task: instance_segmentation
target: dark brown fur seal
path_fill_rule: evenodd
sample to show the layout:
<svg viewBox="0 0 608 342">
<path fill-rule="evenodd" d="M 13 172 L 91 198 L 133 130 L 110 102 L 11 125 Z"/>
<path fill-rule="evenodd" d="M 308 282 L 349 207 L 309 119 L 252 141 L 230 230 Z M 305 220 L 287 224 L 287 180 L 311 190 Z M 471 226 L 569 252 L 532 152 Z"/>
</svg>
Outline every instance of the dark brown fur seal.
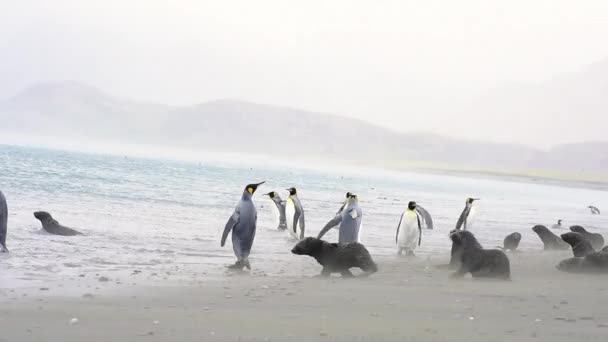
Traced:
<svg viewBox="0 0 608 342">
<path fill-rule="evenodd" d="M 307 255 L 316 259 L 318 263 L 324 266 L 320 275 L 326 277 L 334 273 L 339 273 L 344 277 L 352 277 L 353 275 L 349 269 L 352 268 L 360 268 L 368 275 L 377 272 L 377 266 L 373 261 L 367 249 L 361 243 L 353 242 L 344 244 L 330 243 L 324 241 L 313 237 L 307 237 L 301 241 L 292 249 L 292 253 L 298 255 Z"/>
<path fill-rule="evenodd" d="M 34 213 L 34 215 L 37 219 L 41 221 L 43 229 L 47 232 L 51 234 L 65 236 L 70 236 L 83 235 L 83 234 L 71 228 L 63 226 L 52 217 L 48 212 L 43 211 L 39 211 Z"/>
<path fill-rule="evenodd" d="M 566 259 L 560 262 L 556 267 L 558 270 L 571 273 L 583 273 L 596 274 L 601 273 L 605 274 L 608 273 L 608 252 L 595 252 L 582 257 L 577 257 Z"/>
<path fill-rule="evenodd" d="M 0 193 L 0 253 L 5 253 L 9 251 L 6 247 L 7 228 L 8 214 L 8 209 L 6 199 L 1 190 Z"/>
<path fill-rule="evenodd" d="M 532 229 L 540 238 L 544 245 L 544 250 L 566 250 L 571 247 L 566 243 L 558 236 L 551 232 L 546 226 L 540 225 L 535 225 Z"/>
<path fill-rule="evenodd" d="M 451 251 L 450 262 L 448 266 L 449 269 L 458 269 L 460 266 L 463 249 L 463 244 L 458 240 L 451 239 L 451 235 L 460 231 L 455 229 L 450 232 L 449 236 L 452 241 Z M 476 243 L 478 248 L 483 248 L 476 240 L 470 243 Z"/>
<path fill-rule="evenodd" d="M 570 231 L 578 233 L 581 234 L 584 238 L 590 242 L 592 246 L 595 250 L 601 250 L 604 245 L 604 239 L 602 235 L 600 234 L 588 232 L 585 228 L 579 225 L 575 225 L 570 227 Z"/>
<path fill-rule="evenodd" d="M 460 246 L 462 246 L 462 252 L 460 258 L 460 268 L 449 277 L 454 278 L 459 278 L 463 277 L 468 273 L 475 277 L 500 278 L 498 279 L 510 280 L 510 263 L 508 258 L 503 251 L 496 249 L 483 249 L 470 231 L 462 230 L 450 234 L 450 238 Z"/>
<path fill-rule="evenodd" d="M 506 252 L 506 250 L 511 250 L 513 253 L 517 249 L 521 240 L 522 236 L 520 233 L 516 232 L 513 233 L 506 236 L 503 242 L 503 248 Z"/>
<path fill-rule="evenodd" d="M 594 253 L 595 251 L 590 242 L 583 237 L 580 233 L 572 232 L 567 232 L 569 233 L 562 234 L 561 238 L 572 247 L 574 257 L 584 257 L 589 254 Z"/>
</svg>

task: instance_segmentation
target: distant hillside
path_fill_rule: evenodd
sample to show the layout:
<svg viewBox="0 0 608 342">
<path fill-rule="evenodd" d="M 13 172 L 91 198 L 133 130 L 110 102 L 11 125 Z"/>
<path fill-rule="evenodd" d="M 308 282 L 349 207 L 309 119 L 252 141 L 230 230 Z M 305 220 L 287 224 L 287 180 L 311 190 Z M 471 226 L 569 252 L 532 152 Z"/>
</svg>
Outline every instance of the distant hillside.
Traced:
<svg viewBox="0 0 608 342">
<path fill-rule="evenodd" d="M 131 101 L 110 96 L 94 88 L 73 82 L 64 82 L 37 85 L 0 104 L 0 132 L 36 136 L 69 138 L 74 140 L 105 141 L 157 145 L 220 152 L 246 152 L 276 155 L 286 158 L 309 157 L 372 162 L 429 162 L 477 168 L 544 168 L 579 171 L 608 171 L 608 143 L 587 143 L 559 146 L 545 152 L 521 145 L 517 145 L 463 141 L 429 134 L 403 134 L 356 120 L 333 115 L 315 113 L 294 109 L 227 100 L 210 102 L 188 107 L 176 107 Z"/>
</svg>

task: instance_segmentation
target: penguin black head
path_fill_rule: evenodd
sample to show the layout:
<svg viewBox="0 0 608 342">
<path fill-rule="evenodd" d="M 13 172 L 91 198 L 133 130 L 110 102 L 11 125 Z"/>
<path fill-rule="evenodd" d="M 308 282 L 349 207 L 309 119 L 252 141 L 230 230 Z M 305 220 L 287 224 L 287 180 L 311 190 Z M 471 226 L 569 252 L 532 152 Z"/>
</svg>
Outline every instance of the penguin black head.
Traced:
<svg viewBox="0 0 608 342">
<path fill-rule="evenodd" d="M 266 194 L 264 194 L 268 196 L 272 199 L 276 196 L 276 192 L 272 191 L 273 192 L 270 192 Z"/>
<path fill-rule="evenodd" d="M 346 198 L 353 199 L 358 199 L 358 196 L 356 194 L 350 193 L 349 192 L 349 197 Z"/>
<path fill-rule="evenodd" d="M 346 195 L 346 197 L 347 199 L 351 197 L 352 195 L 352 193 L 351 192 L 347 192 Z"/>
<path fill-rule="evenodd" d="M 411 200 L 408 204 L 408 209 L 413 210 L 417 209 L 416 208 L 416 202 L 412 201 Z"/>
<path fill-rule="evenodd" d="M 466 203 L 468 204 L 472 204 L 474 201 L 479 200 L 481 199 L 478 198 L 467 198 L 467 199 Z"/>
<path fill-rule="evenodd" d="M 255 184 L 249 184 L 246 186 L 244 191 L 245 191 L 252 195 L 257 190 L 258 186 L 259 186 L 265 183 L 265 181 L 263 181 L 263 182 Z"/>
<path fill-rule="evenodd" d="M 292 188 L 286 189 L 288 190 L 290 195 L 296 195 L 297 193 L 297 191 L 295 187 L 290 187 Z"/>
<path fill-rule="evenodd" d="M 562 224 L 562 220 L 560 219 L 559 218 L 557 224 L 560 225 Z"/>
</svg>

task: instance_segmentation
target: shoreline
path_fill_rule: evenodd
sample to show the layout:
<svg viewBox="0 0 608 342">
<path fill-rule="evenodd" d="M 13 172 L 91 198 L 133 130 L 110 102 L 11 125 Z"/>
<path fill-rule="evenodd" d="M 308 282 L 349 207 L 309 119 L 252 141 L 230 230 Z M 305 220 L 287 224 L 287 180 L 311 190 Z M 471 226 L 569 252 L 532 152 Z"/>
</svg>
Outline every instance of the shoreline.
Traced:
<svg viewBox="0 0 608 342">
<path fill-rule="evenodd" d="M 390 341 L 416 340 L 433 341 L 529 341 L 546 340 L 557 341 L 602 340 L 608 332 L 608 286 L 602 276 L 568 274 L 555 270 L 555 263 L 568 256 L 570 252 L 549 252 L 534 251 L 509 254 L 513 273 L 513 281 L 473 280 L 448 280 L 449 271 L 434 266 L 447 263 L 447 258 L 385 258 L 378 260 L 380 271 L 368 278 L 343 279 L 339 277 L 324 279 L 314 277 L 320 269 L 316 264 L 314 273 L 291 277 L 237 274 L 198 284 L 163 283 L 152 286 L 121 287 L 87 296 L 24 296 L 17 290 L 9 296 L 0 296 L 0 321 L 4 327 L 1 338 L 12 341 L 36 340 L 92 341 L 129 341 L 142 339 L 148 341 Z M 302 262 L 314 264 L 312 258 L 302 258 Z"/>
<path fill-rule="evenodd" d="M 0 142 L 0 146 L 46 150 L 61 152 L 79 153 L 91 155 L 102 155 L 118 157 L 128 157 L 160 161 L 172 161 L 199 164 L 209 162 L 217 162 L 239 168 L 244 168 L 250 165 L 259 165 L 279 167 L 292 167 L 302 170 L 318 170 L 328 166 L 335 169 L 337 173 L 349 172 L 357 174 L 349 168 L 355 166 L 368 171 L 380 170 L 400 173 L 404 172 L 450 176 L 464 178 L 481 177 L 487 179 L 568 187 L 602 191 L 608 191 L 608 173 L 593 172 L 593 176 L 582 177 L 574 176 L 571 172 L 556 170 L 514 170 L 502 171 L 498 169 L 468 168 L 455 165 L 444 165 L 433 162 L 423 162 L 395 163 L 372 161 L 346 160 L 331 160 L 319 158 L 302 157 L 299 161 L 313 164 L 304 166 L 300 163 L 284 160 L 277 160 L 267 155 L 242 155 L 232 152 L 218 152 L 198 151 L 176 148 L 163 148 L 156 150 L 157 155 L 151 155 L 150 150 L 155 146 L 141 145 L 125 145 L 126 152 L 120 152 L 112 151 L 110 145 L 107 150 L 101 145 L 92 144 L 90 148 L 83 150 L 60 143 L 53 146 L 43 146 L 36 143 L 12 143 Z M 553 176 L 547 174 L 556 174 Z"/>
</svg>

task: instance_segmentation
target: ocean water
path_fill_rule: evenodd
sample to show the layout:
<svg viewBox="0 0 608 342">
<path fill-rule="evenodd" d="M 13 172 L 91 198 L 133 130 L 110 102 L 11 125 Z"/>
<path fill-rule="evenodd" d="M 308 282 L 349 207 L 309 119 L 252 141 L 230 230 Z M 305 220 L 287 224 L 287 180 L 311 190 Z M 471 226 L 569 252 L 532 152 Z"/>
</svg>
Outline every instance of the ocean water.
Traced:
<svg viewBox="0 0 608 342">
<path fill-rule="evenodd" d="M 396 258 L 395 237 L 396 225 L 409 200 L 415 200 L 430 212 L 435 222 L 435 229 L 423 231 L 422 245 L 417 251 L 418 258 L 448 256 L 450 243 L 447 234 L 453 228 L 468 196 L 480 197 L 478 216 L 473 231 L 485 247 L 501 246 L 504 236 L 515 231 L 523 233 L 521 249 L 541 249 L 542 245 L 530 228 L 536 224 L 551 225 L 560 217 L 566 226 L 580 224 L 593 231 L 608 233 L 608 193 L 603 191 L 524 182 L 418 173 L 392 172 L 373 169 L 373 165 L 364 170 L 330 170 L 252 163 L 206 161 L 186 162 L 70 152 L 0 145 L 0 188 L 6 195 L 9 207 L 8 247 L 11 253 L 0 257 L 0 289 L 96 278 L 105 274 L 117 282 L 148 283 L 176 280 L 195 282 L 227 276 L 224 266 L 234 262 L 230 241 L 221 249 L 219 241 L 223 228 L 247 183 L 266 181 L 253 198 L 258 210 L 258 230 L 250 259 L 256 275 L 315 274 L 320 270 L 312 259 L 289 254 L 294 242 L 286 233 L 277 231 L 271 201 L 261 194 L 276 190 L 285 198 L 289 186 L 297 187 L 305 209 L 308 235 L 315 235 L 340 207 L 346 191 L 358 193 L 363 211 L 362 241 L 377 259 Z M 46 234 L 32 213 L 38 210 L 49 211 L 61 224 L 81 230 L 87 236 L 63 237 Z M 592 203 L 607 213 L 602 215 L 591 215 L 587 207 Z M 337 241 L 337 231 L 333 230 L 325 238 Z"/>
</svg>

